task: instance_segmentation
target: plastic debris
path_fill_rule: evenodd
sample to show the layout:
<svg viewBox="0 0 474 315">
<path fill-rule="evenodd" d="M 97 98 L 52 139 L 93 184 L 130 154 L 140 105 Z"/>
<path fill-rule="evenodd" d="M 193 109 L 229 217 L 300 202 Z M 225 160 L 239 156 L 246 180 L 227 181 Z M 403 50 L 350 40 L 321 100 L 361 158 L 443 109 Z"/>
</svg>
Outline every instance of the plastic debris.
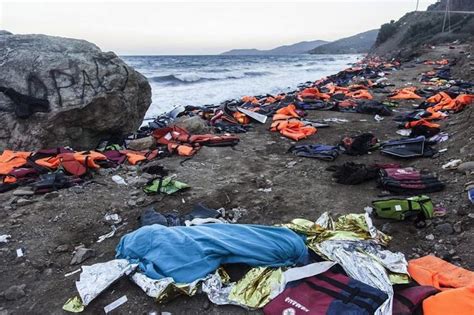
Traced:
<svg viewBox="0 0 474 315">
<path fill-rule="evenodd" d="M 22 248 L 18 248 L 16 251 L 17 257 L 19 258 L 24 256 L 24 253 Z"/>
<path fill-rule="evenodd" d="M 122 218 L 116 213 L 112 214 L 107 213 L 104 217 L 104 220 L 109 223 L 116 224 L 118 224 L 122 222 Z"/>
<path fill-rule="evenodd" d="M 380 122 L 384 120 L 384 118 L 377 114 L 377 115 L 374 116 L 374 120 L 378 122 Z"/>
<path fill-rule="evenodd" d="M 128 301 L 126 295 L 123 296 L 113 302 L 109 304 L 104 307 L 104 310 L 106 314 L 110 313 L 110 312 L 119 307 Z"/>
<path fill-rule="evenodd" d="M 237 107 L 237 110 L 242 113 L 259 122 L 263 124 L 266 122 L 268 117 L 265 115 L 254 112 L 240 107 Z"/>
<path fill-rule="evenodd" d="M 112 231 L 103 235 L 99 236 L 98 241 L 97 239 L 97 243 L 101 243 L 102 242 L 106 239 L 110 238 L 114 236 L 117 229 L 115 226 L 112 226 Z"/>
<path fill-rule="evenodd" d="M 77 273 L 81 271 L 81 269 L 78 269 L 76 270 L 65 274 L 65 277 L 68 277 Z"/>
<path fill-rule="evenodd" d="M 411 133 L 411 129 L 399 129 L 401 130 L 397 130 L 396 133 L 402 136 L 409 136 Z"/>
<path fill-rule="evenodd" d="M 113 177 L 112 175 L 112 180 L 119 185 L 128 185 L 123 177 L 122 177 L 118 175 L 114 175 Z"/>
<path fill-rule="evenodd" d="M 346 119 L 336 118 L 327 118 L 323 119 L 324 122 L 328 122 L 343 123 L 350 122 Z"/>
<path fill-rule="evenodd" d="M 0 243 L 7 243 L 11 237 L 11 235 L 3 234 L 5 235 L 0 235 Z"/>
<path fill-rule="evenodd" d="M 83 311 L 84 310 L 84 306 L 80 298 L 76 296 L 72 298 L 69 298 L 63 306 L 62 309 L 65 311 L 75 313 L 79 313 Z"/>
<path fill-rule="evenodd" d="M 452 160 L 447 163 L 443 165 L 442 166 L 443 169 L 456 169 L 462 162 L 462 160 L 458 159 L 454 159 L 456 160 Z"/>
<path fill-rule="evenodd" d="M 270 188 L 259 188 L 258 191 L 261 192 L 268 193 L 272 191 L 272 190 L 271 186 Z"/>
</svg>

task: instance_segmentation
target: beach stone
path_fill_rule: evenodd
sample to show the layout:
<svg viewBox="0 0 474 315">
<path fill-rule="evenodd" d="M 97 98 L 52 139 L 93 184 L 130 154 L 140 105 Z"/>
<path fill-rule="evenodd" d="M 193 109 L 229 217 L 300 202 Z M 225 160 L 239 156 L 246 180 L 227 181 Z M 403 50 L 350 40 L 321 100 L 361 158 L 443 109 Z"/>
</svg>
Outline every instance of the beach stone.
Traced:
<svg viewBox="0 0 474 315">
<path fill-rule="evenodd" d="M 95 252 L 94 250 L 83 247 L 81 247 L 77 249 L 70 263 L 70 265 L 80 264 L 81 263 L 89 258 L 93 257 L 95 256 Z"/>
<path fill-rule="evenodd" d="M 20 284 L 22 285 L 14 285 L 10 287 L 3 292 L 3 295 L 6 300 L 11 300 L 9 301 L 17 300 L 25 296 L 26 294 L 24 290 L 25 290 L 26 286 L 25 284 Z"/>
<path fill-rule="evenodd" d="M 34 195 L 34 191 L 30 188 L 28 187 L 24 187 L 22 188 L 16 189 L 13 193 L 14 196 L 29 196 Z"/>
<path fill-rule="evenodd" d="M 453 233 L 454 231 L 452 225 L 449 223 L 443 223 L 435 227 L 435 231 L 438 233 L 445 235 L 449 235 Z"/>
<path fill-rule="evenodd" d="M 133 150 L 139 151 L 144 150 L 146 150 L 155 146 L 155 139 L 151 136 L 147 136 L 149 137 L 145 137 L 138 139 L 131 140 L 127 145 L 127 148 Z"/>
<path fill-rule="evenodd" d="M 457 168 L 458 171 L 460 172 L 473 171 L 474 169 L 474 161 L 468 161 L 470 162 L 465 162 L 460 164 Z"/>
<path fill-rule="evenodd" d="M 21 198 L 17 200 L 16 203 L 17 206 L 23 206 L 31 204 L 37 201 L 35 200 L 31 200 L 23 198 Z"/>
<path fill-rule="evenodd" d="M 198 116 L 194 116 L 190 117 L 183 116 L 178 118 L 175 123 L 176 126 L 186 129 L 189 133 L 194 134 L 201 134 L 206 133 L 210 130 L 206 122 Z"/>
<path fill-rule="evenodd" d="M 62 245 L 57 246 L 54 251 L 57 253 L 61 253 L 66 252 L 70 250 L 70 246 L 66 244 L 62 244 Z"/>
<path fill-rule="evenodd" d="M 58 197 L 59 197 L 59 193 L 54 191 L 52 192 L 47 193 L 44 195 L 44 199 L 49 200 L 54 199 Z"/>
<path fill-rule="evenodd" d="M 71 146 L 77 149 L 88 149 L 96 147 L 101 140 L 136 131 L 140 125 L 151 102 L 151 88 L 145 77 L 126 64 L 114 52 L 103 52 L 94 44 L 81 40 L 35 34 L 23 35 L 12 35 L 1 32 L 0 37 L 0 86 L 12 89 L 21 94 L 41 100 L 44 104 L 39 105 L 37 100 L 32 107 L 15 103 L 4 93 L 0 93 L 0 147 L 13 149 L 32 150 L 46 147 Z"/>
<path fill-rule="evenodd" d="M 462 231 L 462 221 L 460 221 L 456 222 L 453 226 L 453 228 L 454 232 L 459 233 L 463 232 Z"/>
</svg>

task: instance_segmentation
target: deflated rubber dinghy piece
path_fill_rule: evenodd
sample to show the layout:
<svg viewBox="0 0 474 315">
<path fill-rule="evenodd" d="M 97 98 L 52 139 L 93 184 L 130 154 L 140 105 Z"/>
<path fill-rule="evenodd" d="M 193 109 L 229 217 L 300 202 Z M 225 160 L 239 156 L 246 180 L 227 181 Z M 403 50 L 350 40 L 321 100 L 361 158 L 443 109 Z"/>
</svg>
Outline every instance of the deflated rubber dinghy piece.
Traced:
<svg viewBox="0 0 474 315">
<path fill-rule="evenodd" d="M 437 152 L 427 144 L 427 139 L 423 136 L 418 136 L 420 137 L 405 139 L 388 141 L 381 145 L 381 152 L 385 154 L 401 158 L 427 157 L 433 156 Z"/>
<path fill-rule="evenodd" d="M 139 263 L 139 267 L 149 278 L 160 279 L 171 276 L 177 283 L 189 283 L 204 277 L 218 269 L 220 265 L 231 263 L 243 263 L 253 267 L 260 266 L 277 267 L 308 263 L 309 255 L 303 237 L 287 228 L 255 225 L 229 224 L 211 224 L 187 227 L 183 226 L 175 227 L 167 227 L 155 224 L 150 226 L 145 226 L 122 237 L 116 249 L 116 258 L 127 258 L 130 262 Z"/>
<path fill-rule="evenodd" d="M 297 156 L 320 159 L 327 161 L 334 161 L 339 155 L 339 150 L 337 146 L 321 145 L 315 144 L 313 145 L 295 145 L 291 146 L 288 152 L 290 152 Z"/>
</svg>

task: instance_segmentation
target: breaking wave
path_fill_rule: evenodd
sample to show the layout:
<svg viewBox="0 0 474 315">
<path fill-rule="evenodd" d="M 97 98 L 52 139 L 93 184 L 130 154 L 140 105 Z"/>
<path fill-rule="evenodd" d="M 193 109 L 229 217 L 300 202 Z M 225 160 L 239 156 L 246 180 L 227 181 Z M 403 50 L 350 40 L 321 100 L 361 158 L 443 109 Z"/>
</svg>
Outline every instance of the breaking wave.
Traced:
<svg viewBox="0 0 474 315">
<path fill-rule="evenodd" d="M 194 84 L 203 82 L 216 81 L 227 80 L 242 79 L 250 77 L 264 76 L 273 74 L 271 72 L 261 71 L 247 71 L 247 72 L 217 76 L 205 76 L 193 73 L 183 74 L 174 74 L 162 76 L 154 76 L 150 78 L 151 81 L 167 85 L 175 85 Z"/>
</svg>

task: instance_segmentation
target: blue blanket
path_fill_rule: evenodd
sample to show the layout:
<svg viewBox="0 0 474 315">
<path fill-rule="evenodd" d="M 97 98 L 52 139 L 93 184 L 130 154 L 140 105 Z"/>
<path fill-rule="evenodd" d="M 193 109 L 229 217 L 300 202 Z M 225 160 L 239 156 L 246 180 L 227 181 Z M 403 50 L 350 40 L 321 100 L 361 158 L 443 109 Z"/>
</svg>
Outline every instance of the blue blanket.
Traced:
<svg viewBox="0 0 474 315">
<path fill-rule="evenodd" d="M 122 237 L 116 249 L 116 257 L 139 263 L 139 267 L 149 278 L 158 279 L 171 276 L 177 283 L 188 283 L 203 277 L 216 270 L 221 264 L 232 263 L 243 263 L 252 266 L 270 266 L 275 267 L 299 264 L 305 264 L 309 261 L 308 253 L 303 237 L 287 228 L 255 225 L 231 224 L 210 224 L 187 227 L 183 226 L 173 227 L 167 227 L 155 224 L 150 226 L 145 226 Z"/>
</svg>

